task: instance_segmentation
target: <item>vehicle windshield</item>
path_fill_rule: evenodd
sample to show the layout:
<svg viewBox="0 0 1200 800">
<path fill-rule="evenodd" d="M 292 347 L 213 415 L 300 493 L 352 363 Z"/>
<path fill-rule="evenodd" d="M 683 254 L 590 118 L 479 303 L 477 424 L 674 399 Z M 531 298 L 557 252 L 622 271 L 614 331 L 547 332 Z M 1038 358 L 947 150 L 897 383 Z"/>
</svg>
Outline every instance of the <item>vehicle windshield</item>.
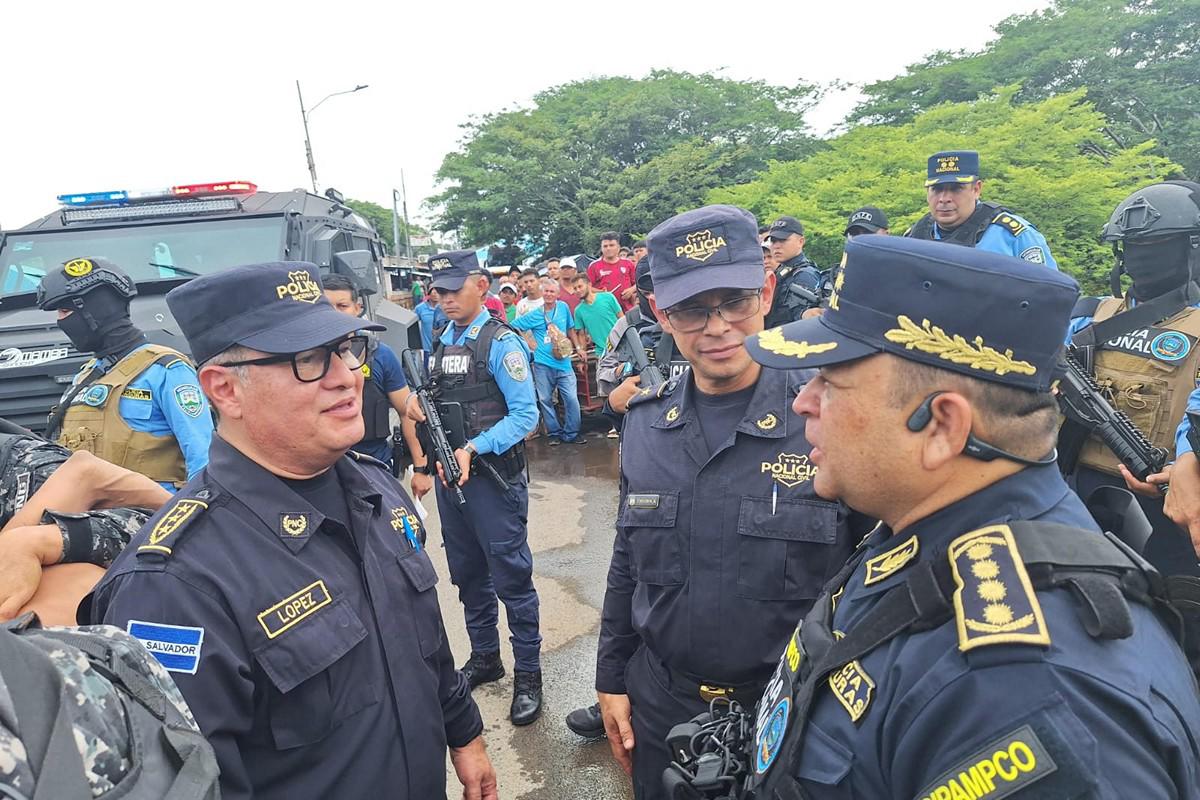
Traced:
<svg viewBox="0 0 1200 800">
<path fill-rule="evenodd" d="M 96 256 L 106 258 L 121 267 L 138 283 L 148 281 L 212 273 L 236 265 L 277 260 L 282 256 L 286 226 L 282 217 L 249 219 L 222 219 L 109 229 L 84 229 L 47 232 L 10 232 L 0 246 L 0 296 L 26 293 L 36 290 L 46 272 L 74 258 Z"/>
</svg>

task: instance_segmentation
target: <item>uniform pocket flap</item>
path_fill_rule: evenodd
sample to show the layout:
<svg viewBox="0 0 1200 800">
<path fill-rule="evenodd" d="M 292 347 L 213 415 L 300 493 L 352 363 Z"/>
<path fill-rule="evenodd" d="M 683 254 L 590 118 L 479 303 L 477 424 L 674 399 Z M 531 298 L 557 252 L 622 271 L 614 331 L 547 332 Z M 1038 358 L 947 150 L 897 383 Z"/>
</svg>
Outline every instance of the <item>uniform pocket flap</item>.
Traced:
<svg viewBox="0 0 1200 800">
<path fill-rule="evenodd" d="M 401 569 L 418 592 L 423 592 L 435 586 L 438 581 L 437 573 L 428 556 L 424 551 L 404 553 L 396 558 Z"/>
<path fill-rule="evenodd" d="M 340 596 L 326 604 L 318 604 L 306 609 L 294 605 L 275 607 L 259 615 L 259 623 L 268 634 L 268 642 L 254 652 L 255 658 L 277 689 L 285 694 L 303 682 L 327 669 L 366 637 L 367 632 L 358 615 Z"/>
<path fill-rule="evenodd" d="M 630 492 L 626 495 L 620 515 L 620 525 L 631 528 L 642 527 L 674 527 L 676 523 L 679 496 L 677 492 Z"/>
<path fill-rule="evenodd" d="M 810 722 L 805 733 L 805 740 L 797 773 L 802 779 L 826 786 L 837 786 L 847 777 L 853 762 L 853 753 L 814 724 Z"/>
<path fill-rule="evenodd" d="M 741 535 L 764 538 L 827 544 L 834 544 L 836 540 L 838 504 L 826 501 L 779 499 L 747 497 L 741 501 L 738 530 Z"/>
</svg>

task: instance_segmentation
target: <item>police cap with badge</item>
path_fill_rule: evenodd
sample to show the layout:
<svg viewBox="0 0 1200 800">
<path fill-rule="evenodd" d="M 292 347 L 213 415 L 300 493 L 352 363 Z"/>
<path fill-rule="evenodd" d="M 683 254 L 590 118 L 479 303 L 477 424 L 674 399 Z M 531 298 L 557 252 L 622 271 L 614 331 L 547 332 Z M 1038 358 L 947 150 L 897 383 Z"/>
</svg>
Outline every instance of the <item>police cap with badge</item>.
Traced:
<svg viewBox="0 0 1200 800">
<path fill-rule="evenodd" d="M 859 229 L 859 233 L 877 233 L 881 230 L 889 229 L 889 223 L 885 213 L 875 206 L 863 206 L 855 211 L 849 216 L 847 226 L 844 231 L 844 235 L 851 235 L 852 231 Z"/>
<path fill-rule="evenodd" d="M 658 225 L 647 237 L 649 267 L 656 303 L 659 308 L 669 308 L 696 295 L 715 289 L 762 289 L 765 277 L 756 218 L 747 210 L 727 205 L 711 205 L 679 214 Z"/>
<path fill-rule="evenodd" d="M 980 179 L 980 163 L 978 151 L 941 151 L 930 156 L 927 163 L 927 177 L 925 181 L 925 188 L 946 184 L 972 184 Z"/>
<path fill-rule="evenodd" d="M 297 353 L 332 342 L 361 330 L 386 330 L 383 326 L 337 311 L 325 297 L 317 266 L 304 262 L 273 262 L 241 266 L 196 278 L 170 291 L 166 297 L 167 304 L 189 343 L 195 363 L 202 364 L 236 344 L 268 354 Z"/>
<path fill-rule="evenodd" d="M 439 253 L 429 259 L 428 264 L 432 275 L 431 288 L 453 292 L 460 290 L 470 275 L 488 275 L 480 263 L 474 250 L 459 250 Z"/>
<path fill-rule="evenodd" d="M 830 366 L 883 352 L 982 380 L 1032 392 L 1048 392 L 1054 380 L 1070 314 L 1080 291 L 1072 278 L 1010 256 L 937 242 L 869 235 L 849 240 L 827 311 L 819 317 L 796 321 L 749 337 L 745 343 L 752 358 L 768 367 L 788 369 Z M 1026 464 L 1052 464 L 1056 452 L 1032 461 L 1001 450 L 969 435 L 964 453 L 984 461 L 1002 458 Z M 920 430 L 929 422 L 931 395 L 909 420 L 910 430 Z"/>
<path fill-rule="evenodd" d="M 781 240 L 786 239 L 792 235 L 804 236 L 804 229 L 802 224 L 794 217 L 785 215 L 778 218 L 771 225 L 767 234 L 769 238 Z"/>
</svg>

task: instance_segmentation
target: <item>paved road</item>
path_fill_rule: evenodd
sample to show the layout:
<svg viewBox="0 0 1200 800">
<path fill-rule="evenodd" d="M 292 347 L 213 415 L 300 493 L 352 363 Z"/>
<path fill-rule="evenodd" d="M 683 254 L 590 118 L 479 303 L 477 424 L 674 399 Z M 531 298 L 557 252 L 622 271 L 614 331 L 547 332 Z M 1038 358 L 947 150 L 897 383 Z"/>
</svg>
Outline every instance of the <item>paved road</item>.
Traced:
<svg viewBox="0 0 1200 800">
<path fill-rule="evenodd" d="M 485 720 L 485 738 L 499 777 L 500 797 L 506 800 L 627 800 L 633 796 L 625 775 L 613 762 L 605 741 L 586 743 L 567 730 L 562 720 L 570 709 L 594 702 L 594 662 L 601 606 L 612 543 L 618 488 L 618 444 L 593 430 L 586 446 L 547 447 L 541 440 L 530 443 L 529 541 L 534 555 L 536 585 L 540 595 L 545 703 L 542 719 L 525 728 L 515 728 L 508 720 L 511 686 L 512 657 L 502 605 L 500 610 L 502 653 L 508 674 L 502 681 L 477 688 L 475 694 Z M 456 588 L 450 584 L 433 495 L 425 498 L 431 556 L 439 574 L 438 591 L 446 627 L 457 664 L 464 662 L 470 651 Z M 448 766 L 448 794 L 457 798 L 459 785 Z"/>
</svg>

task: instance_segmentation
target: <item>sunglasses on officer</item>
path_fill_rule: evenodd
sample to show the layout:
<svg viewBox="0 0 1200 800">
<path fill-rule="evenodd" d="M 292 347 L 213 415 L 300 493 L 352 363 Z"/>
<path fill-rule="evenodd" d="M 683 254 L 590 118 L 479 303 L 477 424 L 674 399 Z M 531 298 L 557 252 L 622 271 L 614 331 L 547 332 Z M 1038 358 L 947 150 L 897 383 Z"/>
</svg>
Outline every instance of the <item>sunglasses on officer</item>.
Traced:
<svg viewBox="0 0 1200 800">
<path fill-rule="evenodd" d="M 290 362 L 295 378 L 301 382 L 313 382 L 321 380 L 327 374 L 334 354 L 338 356 L 348 368 L 352 370 L 361 368 L 365 362 L 368 340 L 366 336 L 358 335 L 296 353 L 276 355 L 260 358 L 225 363 L 220 365 L 228 367 L 277 364 Z"/>
<path fill-rule="evenodd" d="M 739 296 L 714 306 L 690 306 L 662 311 L 675 329 L 681 333 L 697 332 L 705 328 L 711 315 L 715 314 L 728 323 L 736 323 L 749 318 L 758 312 L 761 306 L 761 290 L 752 293 Z"/>
</svg>

